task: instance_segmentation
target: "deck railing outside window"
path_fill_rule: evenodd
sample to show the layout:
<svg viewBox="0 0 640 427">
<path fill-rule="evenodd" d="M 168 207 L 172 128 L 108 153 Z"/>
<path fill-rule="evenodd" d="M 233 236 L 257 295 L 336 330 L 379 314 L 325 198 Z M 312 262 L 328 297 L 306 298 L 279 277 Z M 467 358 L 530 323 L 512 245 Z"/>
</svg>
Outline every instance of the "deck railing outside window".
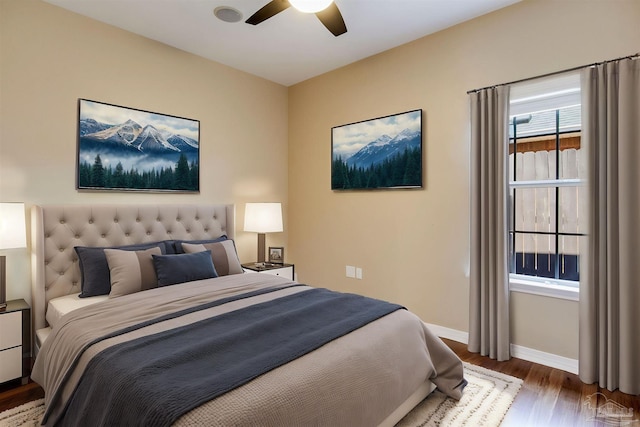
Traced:
<svg viewBox="0 0 640 427">
<path fill-rule="evenodd" d="M 586 201 L 583 183 L 586 176 L 586 152 L 581 145 L 580 124 L 580 104 L 561 108 L 512 117 L 510 124 L 509 159 L 510 194 L 509 215 L 510 269 L 511 273 L 543 279 L 574 281 L 577 287 L 579 279 L 579 250 L 586 228 L 585 219 L 580 217 L 581 205 Z"/>
</svg>

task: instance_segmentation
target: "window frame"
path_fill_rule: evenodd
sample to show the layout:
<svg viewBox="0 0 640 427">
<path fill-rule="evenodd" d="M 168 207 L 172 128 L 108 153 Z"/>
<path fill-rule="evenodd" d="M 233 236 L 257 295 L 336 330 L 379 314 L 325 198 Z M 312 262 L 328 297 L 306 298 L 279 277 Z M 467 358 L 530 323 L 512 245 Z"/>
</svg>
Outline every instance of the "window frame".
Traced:
<svg viewBox="0 0 640 427">
<path fill-rule="evenodd" d="M 580 287 L 573 284 L 575 282 L 569 281 L 565 281 L 561 279 L 550 279 L 531 276 L 520 275 L 515 273 L 509 273 L 509 290 L 516 292 L 525 293 L 575 301 L 579 300 Z M 570 285 L 564 282 L 570 282 Z"/>
<path fill-rule="evenodd" d="M 507 234 L 509 245 L 509 287 L 510 291 L 526 293 L 576 301 L 579 300 L 580 281 L 572 281 L 559 278 L 560 259 L 559 237 L 564 235 L 568 236 L 585 237 L 586 233 L 569 233 L 560 231 L 559 216 L 560 194 L 560 187 L 573 187 L 577 188 L 585 184 L 585 180 L 578 178 L 560 178 L 560 139 L 563 134 L 577 131 L 563 131 L 560 127 L 560 111 L 567 106 L 558 106 L 546 109 L 546 111 L 555 111 L 555 129 L 553 133 L 543 133 L 539 135 L 528 135 L 521 138 L 547 136 L 555 138 L 556 164 L 555 179 L 517 181 L 516 157 L 518 153 L 517 115 L 511 115 L 509 125 L 513 131 L 513 135 L 509 136 L 508 143 L 514 143 L 513 152 L 513 176 L 509 176 L 508 183 L 509 194 L 514 194 L 513 200 L 509 200 L 509 224 Z M 535 189 L 538 188 L 555 189 L 555 228 L 553 232 L 518 231 L 515 225 L 516 211 L 516 197 L 518 189 Z M 521 274 L 512 271 L 515 267 L 515 241 L 518 234 L 550 235 L 555 237 L 554 251 L 555 263 L 554 278 L 536 276 Z M 579 130 L 581 134 L 582 125 Z"/>
</svg>

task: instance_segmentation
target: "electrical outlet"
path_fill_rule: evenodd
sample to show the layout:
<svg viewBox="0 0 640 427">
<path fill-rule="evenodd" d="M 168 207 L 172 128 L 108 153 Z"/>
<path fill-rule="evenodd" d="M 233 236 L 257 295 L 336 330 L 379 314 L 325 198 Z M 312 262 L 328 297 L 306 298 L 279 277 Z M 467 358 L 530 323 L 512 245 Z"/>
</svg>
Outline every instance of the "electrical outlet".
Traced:
<svg viewBox="0 0 640 427">
<path fill-rule="evenodd" d="M 356 279 L 362 279 L 363 277 L 363 273 L 362 268 L 356 268 L 355 275 Z"/>
<path fill-rule="evenodd" d="M 355 278 L 356 274 L 356 267 L 347 265 L 346 268 L 346 277 L 351 278 Z"/>
</svg>

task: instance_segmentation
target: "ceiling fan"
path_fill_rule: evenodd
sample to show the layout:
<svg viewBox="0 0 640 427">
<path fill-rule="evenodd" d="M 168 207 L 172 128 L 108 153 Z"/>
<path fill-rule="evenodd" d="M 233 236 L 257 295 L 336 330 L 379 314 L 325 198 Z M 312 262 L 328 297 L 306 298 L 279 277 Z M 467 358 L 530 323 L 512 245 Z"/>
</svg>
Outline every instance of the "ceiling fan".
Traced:
<svg viewBox="0 0 640 427">
<path fill-rule="evenodd" d="M 342 16 L 338 8 L 332 0 L 308 1 L 310 0 L 272 0 L 251 16 L 245 22 L 249 24 L 256 25 L 287 9 L 292 6 L 300 11 L 307 13 L 315 13 L 324 26 L 336 37 L 347 32 L 346 26 Z"/>
</svg>

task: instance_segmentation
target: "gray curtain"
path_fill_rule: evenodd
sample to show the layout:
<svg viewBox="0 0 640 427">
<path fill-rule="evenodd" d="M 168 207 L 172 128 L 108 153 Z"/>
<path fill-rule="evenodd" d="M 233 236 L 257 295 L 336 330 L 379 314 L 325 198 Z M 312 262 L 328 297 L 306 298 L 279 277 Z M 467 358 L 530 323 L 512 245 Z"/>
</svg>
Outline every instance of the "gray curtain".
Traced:
<svg viewBox="0 0 640 427">
<path fill-rule="evenodd" d="M 640 60 L 625 59 L 587 68 L 582 73 L 583 109 L 583 142 L 589 153 L 589 219 L 587 259 L 583 268 L 580 293 L 580 335 L 579 372 L 581 380 L 589 384 L 596 383 L 610 390 L 620 389 L 623 393 L 640 394 L 640 84 Z"/>
<path fill-rule="evenodd" d="M 470 93 L 471 111 L 471 174 L 470 179 L 471 201 L 471 245 L 469 351 L 481 354 L 500 361 L 508 360 L 510 356 L 508 265 L 507 207 L 508 191 L 508 108 L 509 86 L 494 87 Z"/>
</svg>

